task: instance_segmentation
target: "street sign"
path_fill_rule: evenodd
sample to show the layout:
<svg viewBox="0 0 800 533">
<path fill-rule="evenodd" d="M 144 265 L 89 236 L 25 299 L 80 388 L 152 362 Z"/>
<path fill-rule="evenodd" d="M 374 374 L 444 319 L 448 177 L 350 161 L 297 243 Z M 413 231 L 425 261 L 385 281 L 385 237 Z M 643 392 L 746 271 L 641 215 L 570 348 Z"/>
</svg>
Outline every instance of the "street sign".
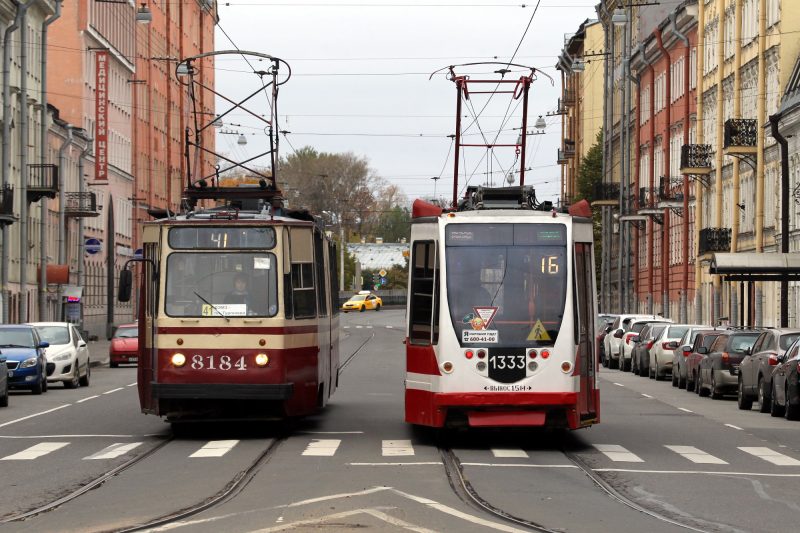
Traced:
<svg viewBox="0 0 800 533">
<path fill-rule="evenodd" d="M 142 259 L 143 257 L 143 249 L 141 248 L 139 248 L 135 250 L 133 257 L 135 259 Z"/>
<path fill-rule="evenodd" d="M 84 245 L 86 253 L 93 255 L 100 252 L 102 249 L 102 244 L 100 240 L 96 238 L 87 238 Z"/>
<path fill-rule="evenodd" d="M 387 271 L 385 269 L 381 269 L 379 272 L 379 274 L 383 279 L 387 275 Z"/>
<path fill-rule="evenodd" d="M 385 285 L 389 282 L 388 281 L 386 277 L 381 277 L 380 279 L 380 283 L 381 285 Z"/>
<path fill-rule="evenodd" d="M 379 290 L 381 286 L 380 284 L 375 284 L 374 286 L 374 290 Z"/>
</svg>

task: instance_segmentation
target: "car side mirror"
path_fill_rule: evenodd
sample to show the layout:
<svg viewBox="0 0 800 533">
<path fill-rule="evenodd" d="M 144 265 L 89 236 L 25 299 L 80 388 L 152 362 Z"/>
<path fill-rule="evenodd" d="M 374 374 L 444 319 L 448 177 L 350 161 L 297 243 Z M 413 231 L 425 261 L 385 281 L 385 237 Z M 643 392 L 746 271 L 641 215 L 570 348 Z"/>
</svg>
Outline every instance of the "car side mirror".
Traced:
<svg viewBox="0 0 800 533">
<path fill-rule="evenodd" d="M 784 363 L 786 360 L 786 354 L 784 353 L 782 354 L 777 355 L 777 362 L 780 364 Z"/>
<path fill-rule="evenodd" d="M 87 345 L 88 344 L 84 341 L 82 340 L 80 341 L 79 342 L 79 347 L 86 347 Z"/>
<path fill-rule="evenodd" d="M 697 351 L 698 354 L 707 354 L 709 349 L 703 346 L 701 347 L 699 347 Z"/>
<path fill-rule="evenodd" d="M 674 350 L 678 348 L 679 344 L 677 341 L 673 341 L 668 344 L 669 349 L 670 349 Z"/>
<path fill-rule="evenodd" d="M 641 341 L 641 337 L 637 335 L 638 336 L 635 336 L 631 337 L 630 341 L 634 343 L 637 343 Z"/>
<path fill-rule="evenodd" d="M 618 329 L 614 334 L 613 336 L 616 338 L 622 338 L 624 332 L 622 329 Z"/>
<path fill-rule="evenodd" d="M 126 302 L 130 301 L 132 285 L 132 280 L 133 274 L 131 270 L 127 269 L 120 270 L 119 280 L 118 295 L 118 300 L 121 302 Z"/>
<path fill-rule="evenodd" d="M 0 363 L 5 363 L 7 361 L 6 357 L 2 356 L 0 356 Z"/>
<path fill-rule="evenodd" d="M 607 334 L 611 332 L 612 330 L 612 326 L 610 325 L 604 329 L 604 332 Z"/>
<path fill-rule="evenodd" d="M 46 341 L 40 341 L 38 348 L 48 348 L 50 345 L 50 343 Z"/>
<path fill-rule="evenodd" d="M 745 355 L 751 355 L 753 353 L 752 348 L 753 347 L 746 347 L 744 351 Z"/>
</svg>

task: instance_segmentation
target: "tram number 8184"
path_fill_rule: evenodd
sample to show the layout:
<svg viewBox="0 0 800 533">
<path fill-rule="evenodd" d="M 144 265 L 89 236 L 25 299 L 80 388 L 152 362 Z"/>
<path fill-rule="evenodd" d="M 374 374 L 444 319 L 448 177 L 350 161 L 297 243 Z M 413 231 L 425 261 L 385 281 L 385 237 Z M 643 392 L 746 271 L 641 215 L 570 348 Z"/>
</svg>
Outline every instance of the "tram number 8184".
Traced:
<svg viewBox="0 0 800 533">
<path fill-rule="evenodd" d="M 247 367 L 245 356 L 239 357 L 235 362 L 231 356 L 220 356 L 210 355 L 204 356 L 197 354 L 192 356 L 191 368 L 195 370 L 220 370 L 224 371 L 233 370 L 245 371 Z"/>
</svg>

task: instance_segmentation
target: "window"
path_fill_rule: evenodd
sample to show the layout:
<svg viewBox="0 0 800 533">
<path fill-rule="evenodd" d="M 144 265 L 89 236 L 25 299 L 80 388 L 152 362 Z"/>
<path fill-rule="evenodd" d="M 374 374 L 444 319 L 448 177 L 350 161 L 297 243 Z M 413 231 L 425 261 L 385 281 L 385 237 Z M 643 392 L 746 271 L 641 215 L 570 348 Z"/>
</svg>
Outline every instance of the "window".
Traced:
<svg viewBox="0 0 800 533">
<path fill-rule="evenodd" d="M 436 245 L 436 241 L 417 241 L 412 244 L 411 273 L 410 285 L 411 289 L 410 303 L 410 320 L 408 336 L 410 344 L 423 345 L 429 345 L 438 343 L 438 261 Z"/>
<path fill-rule="evenodd" d="M 293 300 L 294 314 L 295 318 L 307 318 L 314 317 L 316 313 L 315 296 L 313 274 L 313 265 L 310 263 L 293 263 L 291 268 L 292 278 Z"/>
<path fill-rule="evenodd" d="M 780 20 L 781 9 L 780 8 L 780 0 L 767 0 L 767 27 L 769 28 L 777 24 Z"/>
<path fill-rule="evenodd" d="M 724 57 L 726 61 L 734 57 L 736 48 L 735 35 L 735 14 L 734 6 L 732 5 L 725 10 L 725 18 L 724 53 Z"/>
<path fill-rule="evenodd" d="M 315 232 L 314 238 L 315 252 L 315 259 L 317 282 L 317 303 L 319 312 L 319 316 L 323 317 L 328 315 L 327 306 L 327 291 L 325 271 L 325 259 L 324 254 L 323 239 L 321 233 Z"/>
<path fill-rule="evenodd" d="M 719 44 L 719 22 L 717 17 L 704 27 L 704 75 L 709 74 L 717 68 L 717 52 Z"/>
</svg>

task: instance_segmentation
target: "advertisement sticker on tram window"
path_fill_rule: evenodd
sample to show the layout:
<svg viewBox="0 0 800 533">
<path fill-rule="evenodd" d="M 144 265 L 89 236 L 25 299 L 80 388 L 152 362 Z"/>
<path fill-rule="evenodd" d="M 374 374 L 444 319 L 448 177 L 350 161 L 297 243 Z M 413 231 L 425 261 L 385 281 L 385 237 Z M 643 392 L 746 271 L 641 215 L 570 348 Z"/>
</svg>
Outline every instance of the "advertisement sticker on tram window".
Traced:
<svg viewBox="0 0 800 533">
<path fill-rule="evenodd" d="M 269 270 L 271 267 L 270 257 L 254 257 L 254 263 L 253 268 L 257 270 L 263 270 L 261 269 Z"/>
<path fill-rule="evenodd" d="M 462 343 L 480 343 L 495 344 L 499 342 L 498 330 L 487 330 L 462 330 Z"/>
<path fill-rule="evenodd" d="M 211 317 L 217 316 L 218 317 L 247 316 L 247 304 L 219 304 L 215 305 L 203 304 L 202 309 L 202 316 Z"/>
<path fill-rule="evenodd" d="M 473 307 L 473 310 L 476 316 L 481 319 L 482 323 L 482 327 L 474 327 L 474 329 L 487 329 L 491 323 L 498 311 L 498 307 Z"/>
</svg>

